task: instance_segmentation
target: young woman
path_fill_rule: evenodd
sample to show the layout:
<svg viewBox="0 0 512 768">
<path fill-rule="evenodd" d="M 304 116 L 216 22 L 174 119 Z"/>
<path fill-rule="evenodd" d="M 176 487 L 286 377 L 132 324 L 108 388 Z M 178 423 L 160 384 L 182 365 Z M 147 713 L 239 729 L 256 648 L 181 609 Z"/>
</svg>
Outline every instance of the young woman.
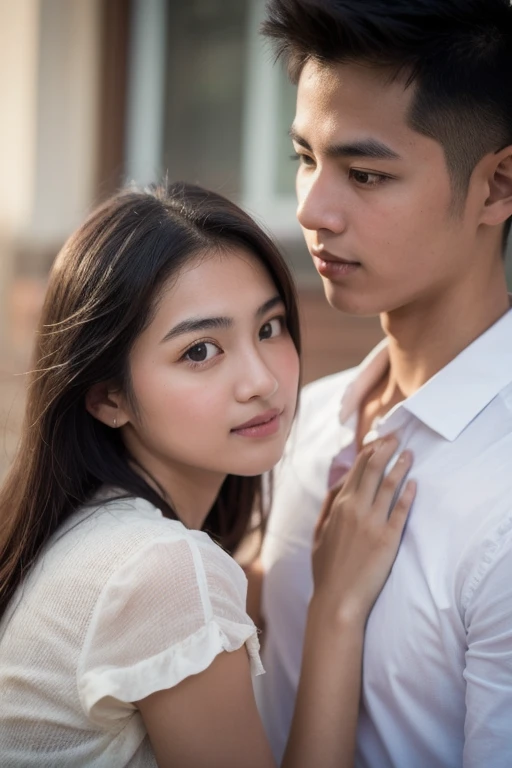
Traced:
<svg viewBox="0 0 512 768">
<path fill-rule="evenodd" d="M 97 209 L 64 246 L 53 267 L 37 338 L 35 361 L 20 449 L 0 495 L 0 691 L 0 752 L 4 768 L 91 766 L 269 767 L 273 763 L 254 704 L 250 672 L 261 673 L 256 628 L 245 611 L 246 578 L 231 555 L 263 507 L 262 476 L 280 459 L 296 408 L 299 374 L 299 325 L 294 289 L 288 272 L 274 245 L 242 211 L 220 196 L 186 184 L 140 192 L 125 190 Z M 350 763 L 358 704 L 363 629 L 368 612 L 391 567 L 414 492 L 411 482 L 393 507 L 392 502 L 411 462 L 404 454 L 382 484 L 379 480 L 397 445 L 392 438 L 364 450 L 341 490 L 328 497 L 317 529 L 314 565 L 315 581 L 294 730 L 284 764 L 290 767 Z"/>
</svg>

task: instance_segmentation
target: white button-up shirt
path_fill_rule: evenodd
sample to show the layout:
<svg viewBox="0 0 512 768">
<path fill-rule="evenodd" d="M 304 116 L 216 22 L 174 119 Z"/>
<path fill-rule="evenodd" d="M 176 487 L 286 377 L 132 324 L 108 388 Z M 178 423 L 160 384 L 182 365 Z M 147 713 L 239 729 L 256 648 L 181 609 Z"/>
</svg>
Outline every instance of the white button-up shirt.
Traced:
<svg viewBox="0 0 512 768">
<path fill-rule="evenodd" d="M 411 476 L 418 481 L 418 491 L 393 570 L 369 618 L 365 637 L 363 687 L 356 765 L 365 768 L 510 768 L 512 764 L 512 314 L 511 310 L 416 392 L 375 422 L 366 440 L 394 431 L 415 457 Z M 342 450 L 343 461 L 354 459 L 358 407 L 365 393 L 378 381 L 389 363 L 385 340 L 372 352 L 359 368 L 324 378 L 304 389 L 298 418 L 277 475 L 273 509 L 263 550 L 263 561 L 267 574 L 262 598 L 267 625 L 263 660 L 267 673 L 257 683 L 258 704 L 278 762 L 281 758 L 288 734 L 298 682 L 307 607 L 312 591 L 311 546 L 314 525 L 325 494 L 331 458 Z"/>
</svg>

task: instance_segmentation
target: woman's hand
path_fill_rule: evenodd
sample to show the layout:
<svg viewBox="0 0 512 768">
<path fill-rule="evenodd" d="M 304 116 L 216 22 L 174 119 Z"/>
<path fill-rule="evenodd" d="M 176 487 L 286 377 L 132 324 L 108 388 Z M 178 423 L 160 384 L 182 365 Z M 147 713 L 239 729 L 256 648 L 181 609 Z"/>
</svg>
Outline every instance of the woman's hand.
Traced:
<svg viewBox="0 0 512 768">
<path fill-rule="evenodd" d="M 409 481 L 395 501 L 396 495 L 411 465 L 410 452 L 403 453 L 386 477 L 383 472 L 398 447 L 398 441 L 392 436 L 364 448 L 345 477 L 342 487 L 329 492 L 316 527 L 313 548 L 313 575 L 315 591 L 309 607 L 304 642 L 303 659 L 297 699 L 290 737 L 282 764 L 284 768 L 306 768 L 320 764 L 325 768 L 353 765 L 360 696 L 362 660 L 365 624 L 374 602 L 385 582 L 397 553 L 402 533 L 415 494 L 415 484 Z"/>
<path fill-rule="evenodd" d="M 363 448 L 340 488 L 330 491 L 323 506 L 315 531 L 313 553 L 314 603 L 321 604 L 331 617 L 364 623 L 388 576 L 397 553 L 406 520 L 415 495 L 416 485 L 410 480 L 406 482 L 397 499 L 396 495 L 412 463 L 412 455 L 407 451 L 402 453 L 389 473 L 384 477 L 384 471 L 399 444 L 395 437 L 389 436 Z"/>
</svg>

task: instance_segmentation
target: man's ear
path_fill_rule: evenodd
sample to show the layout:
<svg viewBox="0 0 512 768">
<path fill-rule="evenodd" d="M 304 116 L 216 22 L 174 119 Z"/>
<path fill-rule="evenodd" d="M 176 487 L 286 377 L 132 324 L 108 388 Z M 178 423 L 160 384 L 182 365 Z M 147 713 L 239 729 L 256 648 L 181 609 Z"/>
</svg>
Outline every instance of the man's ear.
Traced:
<svg viewBox="0 0 512 768">
<path fill-rule="evenodd" d="M 481 223 L 494 226 L 504 223 L 512 214 L 512 146 L 508 146 L 499 152 L 489 157 L 488 176 L 488 193 L 481 216 Z"/>
<path fill-rule="evenodd" d="M 94 385 L 87 391 L 85 399 L 86 409 L 92 416 L 108 426 L 115 428 L 121 427 L 128 422 L 129 418 L 124 408 L 124 399 L 120 390 L 114 387 L 112 382 L 102 382 Z"/>
</svg>

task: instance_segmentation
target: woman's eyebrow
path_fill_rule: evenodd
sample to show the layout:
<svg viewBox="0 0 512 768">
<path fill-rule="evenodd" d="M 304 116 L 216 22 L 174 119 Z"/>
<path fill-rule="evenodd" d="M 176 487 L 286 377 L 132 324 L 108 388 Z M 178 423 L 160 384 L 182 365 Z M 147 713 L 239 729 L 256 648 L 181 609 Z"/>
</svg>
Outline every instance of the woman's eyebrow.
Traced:
<svg viewBox="0 0 512 768">
<path fill-rule="evenodd" d="M 164 343 L 178 336 L 189 333 L 212 329 L 225 329 L 230 328 L 233 324 L 233 319 L 226 317 L 210 317 L 208 318 L 192 318 L 182 321 L 174 326 L 163 338 L 160 343 Z"/>
<path fill-rule="evenodd" d="M 206 318 L 195 317 L 184 320 L 173 326 L 163 338 L 160 343 L 165 343 L 181 335 L 214 329 L 228 329 L 232 327 L 234 323 L 233 318 L 221 316 Z M 260 306 L 256 311 L 256 317 L 262 316 L 282 302 L 282 298 L 277 294 Z"/>
<path fill-rule="evenodd" d="M 276 295 L 267 301 L 258 308 L 256 312 L 256 318 L 264 315 L 275 307 L 279 305 L 284 303 L 282 298 L 280 295 Z"/>
</svg>

